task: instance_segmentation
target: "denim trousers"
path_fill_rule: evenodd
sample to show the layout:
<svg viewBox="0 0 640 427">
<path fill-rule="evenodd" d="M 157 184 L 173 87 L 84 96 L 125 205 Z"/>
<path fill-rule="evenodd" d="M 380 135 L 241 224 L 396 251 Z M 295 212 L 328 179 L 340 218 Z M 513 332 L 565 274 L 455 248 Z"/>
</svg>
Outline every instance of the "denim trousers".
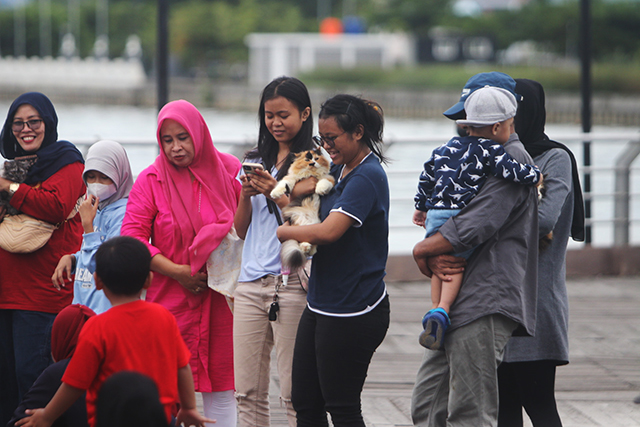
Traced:
<svg viewBox="0 0 640 427">
<path fill-rule="evenodd" d="M 57 314 L 31 311 L 0 309 L 0 425 L 6 425 L 23 396 L 46 367 L 52 363 L 50 341 L 52 324 Z"/>
<path fill-rule="evenodd" d="M 468 324 L 446 332 L 444 351 L 426 350 L 414 386 L 411 404 L 411 413 L 415 427 L 496 427 L 498 414 L 498 389 L 497 368 L 503 357 L 505 347 L 517 324 L 503 315 L 494 314 L 482 317 Z"/>
<path fill-rule="evenodd" d="M 271 354 L 274 346 L 280 387 L 280 403 L 285 406 L 290 427 L 296 427 L 296 417 L 291 401 L 291 375 L 294 344 L 299 321 L 306 304 L 306 293 L 301 286 L 297 275 L 292 274 L 286 287 L 282 286 L 281 276 L 269 275 L 252 282 L 239 282 L 234 294 L 234 360 L 236 395 L 238 406 L 238 427 L 266 427 L 270 426 L 269 389 L 271 366 Z M 280 308 L 275 321 L 269 321 L 268 313 L 278 287 L 278 303 Z"/>
<path fill-rule="evenodd" d="M 328 426 L 327 411 L 330 415 L 334 427 L 355 426 L 364 426 L 361 408 L 361 395 L 370 362 L 374 353 L 383 340 L 389 327 L 389 297 L 387 296 L 371 311 L 362 315 L 350 317 L 337 317 L 318 314 L 306 308 L 301 317 L 296 340 L 293 363 L 292 390 L 292 401 L 297 414 L 297 427 L 316 426 Z"/>
</svg>

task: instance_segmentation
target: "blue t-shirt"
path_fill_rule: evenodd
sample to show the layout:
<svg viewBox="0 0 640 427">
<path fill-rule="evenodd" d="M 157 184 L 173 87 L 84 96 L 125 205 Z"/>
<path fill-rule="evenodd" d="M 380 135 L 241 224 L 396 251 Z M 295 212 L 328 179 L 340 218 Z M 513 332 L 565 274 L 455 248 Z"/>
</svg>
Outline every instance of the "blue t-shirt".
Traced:
<svg viewBox="0 0 640 427">
<path fill-rule="evenodd" d="M 321 198 L 320 216 L 323 221 L 331 212 L 339 211 L 356 220 L 355 224 L 347 230 L 343 236 L 334 243 L 319 246 L 313 258 L 309 288 L 307 298 L 309 308 L 317 312 L 336 315 L 359 315 L 371 310 L 386 294 L 384 280 L 386 263 L 388 255 L 389 209 L 389 190 L 387 177 L 377 157 L 370 153 L 364 160 L 336 185 L 329 194 Z M 332 165 L 331 173 L 337 181 L 341 173 L 343 165 Z"/>
</svg>

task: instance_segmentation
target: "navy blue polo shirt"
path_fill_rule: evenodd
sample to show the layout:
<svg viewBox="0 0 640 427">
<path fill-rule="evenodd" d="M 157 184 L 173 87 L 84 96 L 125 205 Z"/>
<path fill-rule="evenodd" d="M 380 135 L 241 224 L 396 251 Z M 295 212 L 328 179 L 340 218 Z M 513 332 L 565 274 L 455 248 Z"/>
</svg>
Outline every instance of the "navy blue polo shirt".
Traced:
<svg viewBox="0 0 640 427">
<path fill-rule="evenodd" d="M 385 295 L 384 277 L 388 254 L 389 210 L 389 189 L 387 177 L 377 157 L 370 153 L 365 159 L 334 187 L 332 191 L 321 199 L 320 217 L 323 221 L 331 212 L 338 211 L 355 219 L 356 223 L 346 231 L 344 235 L 334 243 L 319 246 L 313 258 L 309 290 L 307 297 L 309 308 L 320 313 L 339 315 L 359 315 L 372 309 Z M 337 181 L 342 171 L 343 165 L 332 165 L 331 173 Z"/>
</svg>

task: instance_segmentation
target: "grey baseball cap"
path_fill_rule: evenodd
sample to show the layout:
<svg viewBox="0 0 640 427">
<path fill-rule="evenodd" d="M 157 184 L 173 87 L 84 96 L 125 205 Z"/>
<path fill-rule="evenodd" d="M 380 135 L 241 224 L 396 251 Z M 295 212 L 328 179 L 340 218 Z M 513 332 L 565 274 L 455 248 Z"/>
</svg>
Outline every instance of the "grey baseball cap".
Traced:
<svg viewBox="0 0 640 427">
<path fill-rule="evenodd" d="M 457 125 L 482 126 L 492 125 L 514 117 L 517 110 L 517 103 L 513 94 L 507 90 L 496 87 L 486 86 L 486 87 L 478 89 L 468 96 L 464 104 L 464 108 L 466 112 L 466 119 L 460 119 L 456 121 Z"/>
</svg>

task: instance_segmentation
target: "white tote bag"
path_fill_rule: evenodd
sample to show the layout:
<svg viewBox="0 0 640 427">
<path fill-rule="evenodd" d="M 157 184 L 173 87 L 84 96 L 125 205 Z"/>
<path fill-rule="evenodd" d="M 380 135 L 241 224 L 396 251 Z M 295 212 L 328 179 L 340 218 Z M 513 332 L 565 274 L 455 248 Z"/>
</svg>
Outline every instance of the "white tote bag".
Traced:
<svg viewBox="0 0 640 427">
<path fill-rule="evenodd" d="M 217 248 L 210 255 L 206 263 L 208 279 L 208 286 L 215 291 L 225 295 L 228 299 L 232 299 L 237 283 L 241 268 L 242 253 L 244 241 L 239 238 L 234 227 L 232 227 L 229 233 L 223 239 Z"/>
</svg>

